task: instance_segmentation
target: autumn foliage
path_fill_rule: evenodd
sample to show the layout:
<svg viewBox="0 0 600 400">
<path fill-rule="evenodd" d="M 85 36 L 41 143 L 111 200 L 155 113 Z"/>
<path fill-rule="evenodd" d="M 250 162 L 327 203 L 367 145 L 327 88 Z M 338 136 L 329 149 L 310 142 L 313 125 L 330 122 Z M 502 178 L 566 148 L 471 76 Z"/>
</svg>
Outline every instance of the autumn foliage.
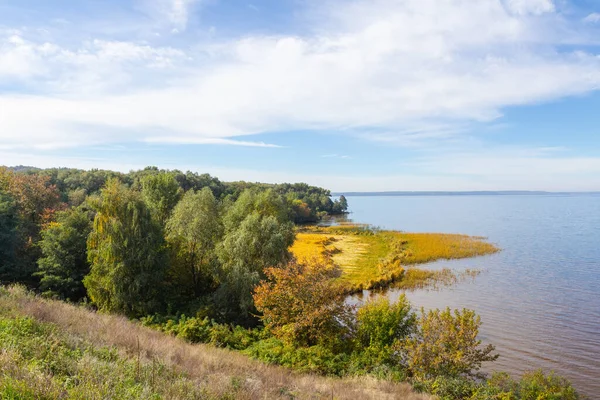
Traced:
<svg viewBox="0 0 600 400">
<path fill-rule="evenodd" d="M 302 263 L 293 261 L 281 268 L 276 267 L 265 269 L 268 280 L 256 288 L 254 296 L 255 305 L 263 315 L 262 319 L 265 327 L 277 337 L 289 343 L 300 345 L 314 345 L 334 336 L 343 335 L 350 328 L 346 322 L 350 314 L 350 308 L 344 304 L 343 292 L 332 279 L 339 275 L 339 269 L 332 265 L 322 263 L 315 260 Z"/>
</svg>

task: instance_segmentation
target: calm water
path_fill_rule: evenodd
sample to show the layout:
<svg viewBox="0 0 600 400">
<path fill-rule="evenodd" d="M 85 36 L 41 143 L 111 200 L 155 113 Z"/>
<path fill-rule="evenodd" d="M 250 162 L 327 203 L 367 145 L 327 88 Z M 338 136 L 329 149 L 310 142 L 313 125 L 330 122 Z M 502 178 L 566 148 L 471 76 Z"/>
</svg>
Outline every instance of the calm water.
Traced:
<svg viewBox="0 0 600 400">
<path fill-rule="evenodd" d="M 504 250 L 494 255 L 464 260 L 446 261 L 429 264 L 430 269 L 448 267 L 459 271 L 468 268 L 483 269 L 483 273 L 474 280 L 436 291 L 419 291 L 406 294 L 415 306 L 430 308 L 472 308 L 482 317 L 481 337 L 487 342 L 495 344 L 501 356 L 498 361 L 489 365 L 487 370 L 503 370 L 515 374 L 538 368 L 553 370 L 571 379 L 579 391 L 592 398 L 600 398 L 600 195 L 543 195 L 537 196 L 515 195 L 511 196 L 348 197 L 352 220 L 389 229 L 417 232 L 461 233 L 484 236 Z M 386 294 L 393 299 L 399 297 L 400 291 L 392 290 Z"/>
</svg>

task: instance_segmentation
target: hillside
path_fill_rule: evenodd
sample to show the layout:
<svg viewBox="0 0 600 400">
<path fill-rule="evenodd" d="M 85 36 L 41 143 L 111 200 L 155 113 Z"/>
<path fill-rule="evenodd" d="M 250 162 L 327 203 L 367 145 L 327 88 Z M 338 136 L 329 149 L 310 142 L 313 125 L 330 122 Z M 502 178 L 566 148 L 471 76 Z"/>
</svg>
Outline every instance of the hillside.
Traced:
<svg viewBox="0 0 600 400">
<path fill-rule="evenodd" d="M 17 287 L 0 288 L 0 371 L 0 398 L 23 399 L 83 398 L 174 399 L 391 399 L 419 400 L 431 398 L 413 392 L 409 385 L 377 381 L 373 379 L 335 379 L 295 373 L 288 370 L 251 360 L 240 354 L 204 345 L 193 345 L 139 325 L 119 316 L 100 314 L 65 303 L 36 297 Z"/>
</svg>

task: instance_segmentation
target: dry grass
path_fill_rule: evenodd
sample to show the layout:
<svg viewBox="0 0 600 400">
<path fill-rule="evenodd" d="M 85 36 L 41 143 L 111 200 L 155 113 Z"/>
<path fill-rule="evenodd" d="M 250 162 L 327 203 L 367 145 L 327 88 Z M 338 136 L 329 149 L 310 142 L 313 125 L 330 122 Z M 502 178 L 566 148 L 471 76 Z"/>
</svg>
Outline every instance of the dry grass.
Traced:
<svg viewBox="0 0 600 400">
<path fill-rule="evenodd" d="M 30 316 L 40 322 L 54 324 L 57 328 L 82 341 L 86 341 L 95 346 L 105 346 L 116 348 L 121 356 L 133 360 L 137 360 L 147 367 L 157 361 L 176 373 L 182 373 L 203 394 L 202 398 L 269 399 L 404 399 L 409 400 L 430 399 L 429 396 L 414 393 L 409 385 L 378 381 L 370 378 L 338 379 L 295 373 L 283 368 L 264 364 L 250 359 L 240 354 L 206 345 L 194 345 L 134 323 L 121 316 L 98 314 L 83 308 L 60 302 L 36 297 L 19 288 L 4 289 L 0 288 L 0 316 Z M 97 384 L 102 384 L 102 377 L 97 377 Z"/>
<path fill-rule="evenodd" d="M 455 234 L 419 233 L 407 233 L 391 231 L 369 231 L 363 226 L 306 227 L 297 234 L 296 242 L 291 248 L 292 253 L 300 260 L 307 259 L 316 259 L 337 264 L 342 270 L 341 280 L 350 291 L 356 291 L 387 286 L 394 282 L 399 282 L 402 288 L 419 288 L 439 282 L 444 283 L 456 281 L 459 277 L 450 270 L 430 271 L 406 267 L 444 259 L 458 259 L 496 253 L 499 249 L 482 238 Z"/>
</svg>

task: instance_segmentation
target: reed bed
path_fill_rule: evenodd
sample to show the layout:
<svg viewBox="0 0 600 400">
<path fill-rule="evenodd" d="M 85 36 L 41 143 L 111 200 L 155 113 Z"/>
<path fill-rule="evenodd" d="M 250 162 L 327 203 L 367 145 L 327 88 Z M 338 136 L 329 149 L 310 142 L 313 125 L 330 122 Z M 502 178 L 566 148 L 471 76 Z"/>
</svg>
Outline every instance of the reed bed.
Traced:
<svg viewBox="0 0 600 400">
<path fill-rule="evenodd" d="M 444 259 L 448 260 L 480 256 L 498 252 L 498 248 L 481 237 L 456 234 L 424 233 L 409 233 L 371 229 L 362 225 L 346 225 L 330 227 L 311 227 L 302 229 L 297 235 L 296 241 L 291 248 L 292 253 L 300 260 L 307 259 L 315 259 L 336 264 L 342 269 L 342 275 L 339 279 L 343 282 L 349 292 L 386 287 L 395 284 L 406 289 L 421 288 L 439 283 L 446 284 L 457 281 L 460 277 L 451 270 L 431 271 L 417 268 L 413 266 Z"/>
</svg>

